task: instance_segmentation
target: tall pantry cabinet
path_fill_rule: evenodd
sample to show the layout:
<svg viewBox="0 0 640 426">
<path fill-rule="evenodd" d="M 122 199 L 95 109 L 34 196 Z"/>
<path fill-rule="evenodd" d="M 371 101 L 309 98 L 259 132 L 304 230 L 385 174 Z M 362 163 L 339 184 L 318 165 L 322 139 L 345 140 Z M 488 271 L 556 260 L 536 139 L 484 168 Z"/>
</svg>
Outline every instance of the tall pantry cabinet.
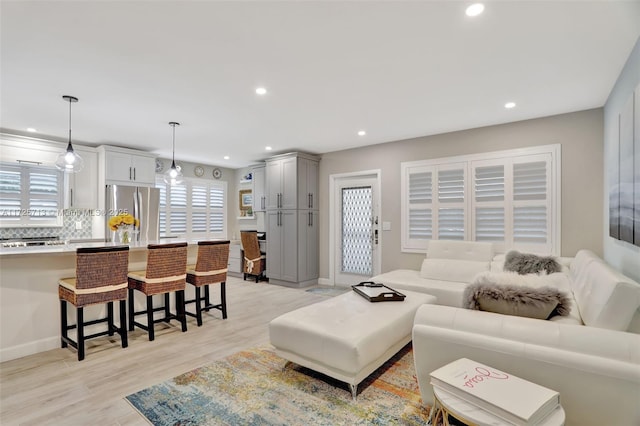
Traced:
<svg viewBox="0 0 640 426">
<path fill-rule="evenodd" d="M 319 274 L 318 259 L 319 252 L 318 187 L 318 157 L 303 153 L 290 153 L 272 157 L 266 160 L 265 175 L 267 246 L 267 274 L 271 283 L 295 287 L 303 287 L 317 283 Z"/>
</svg>

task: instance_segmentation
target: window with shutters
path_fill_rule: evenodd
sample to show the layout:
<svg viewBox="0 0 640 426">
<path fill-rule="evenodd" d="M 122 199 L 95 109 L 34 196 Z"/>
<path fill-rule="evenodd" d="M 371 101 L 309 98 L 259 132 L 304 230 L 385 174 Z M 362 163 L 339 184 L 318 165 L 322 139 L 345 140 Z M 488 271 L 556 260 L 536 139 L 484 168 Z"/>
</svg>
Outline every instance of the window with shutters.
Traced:
<svg viewBox="0 0 640 426">
<path fill-rule="evenodd" d="M 157 176 L 156 186 L 160 191 L 160 237 L 175 236 L 186 238 L 226 238 L 226 218 L 225 214 L 226 194 L 226 182 L 210 182 L 206 180 L 185 178 L 183 184 L 175 186 L 167 185 L 163 180 L 162 176 Z"/>
<path fill-rule="evenodd" d="M 514 249 L 532 252 L 560 254 L 560 145 L 545 146 L 464 156 L 401 163 L 402 250 L 406 252 L 425 252 L 430 239 L 453 239 L 492 242 L 499 252 Z"/>
<path fill-rule="evenodd" d="M 62 218 L 61 211 L 63 207 L 63 174 L 55 168 L 35 165 L 13 164 L 0 163 L 0 227 L 13 227 L 62 226 Z"/>
</svg>

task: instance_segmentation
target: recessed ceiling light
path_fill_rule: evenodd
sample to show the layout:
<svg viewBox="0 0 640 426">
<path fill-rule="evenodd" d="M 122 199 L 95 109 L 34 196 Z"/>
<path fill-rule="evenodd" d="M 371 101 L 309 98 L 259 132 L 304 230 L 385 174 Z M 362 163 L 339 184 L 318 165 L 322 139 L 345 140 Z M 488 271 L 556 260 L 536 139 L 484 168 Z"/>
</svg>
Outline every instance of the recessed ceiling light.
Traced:
<svg viewBox="0 0 640 426">
<path fill-rule="evenodd" d="M 484 5 L 481 3 L 476 3 L 467 7 L 466 11 L 465 12 L 467 16 L 471 16 L 472 17 L 480 15 L 484 10 Z"/>
<path fill-rule="evenodd" d="M 26 129 L 28 132 L 37 132 L 37 129 L 30 127 Z"/>
<path fill-rule="evenodd" d="M 231 158 L 228 156 L 224 156 L 224 158 L 223 156 L 224 160 L 228 160 Z"/>
<path fill-rule="evenodd" d="M 266 88 L 262 87 L 257 87 L 255 91 L 257 95 L 265 95 L 267 92 Z"/>
<path fill-rule="evenodd" d="M 361 130 L 356 133 L 360 136 L 362 136 L 366 135 L 366 131 L 362 130 Z"/>
<path fill-rule="evenodd" d="M 272 147 L 271 146 L 267 146 L 266 145 L 265 150 L 270 151 L 272 150 Z"/>
<path fill-rule="evenodd" d="M 514 102 L 507 102 L 504 106 L 505 108 L 510 109 L 515 107 L 516 105 L 516 103 Z"/>
</svg>

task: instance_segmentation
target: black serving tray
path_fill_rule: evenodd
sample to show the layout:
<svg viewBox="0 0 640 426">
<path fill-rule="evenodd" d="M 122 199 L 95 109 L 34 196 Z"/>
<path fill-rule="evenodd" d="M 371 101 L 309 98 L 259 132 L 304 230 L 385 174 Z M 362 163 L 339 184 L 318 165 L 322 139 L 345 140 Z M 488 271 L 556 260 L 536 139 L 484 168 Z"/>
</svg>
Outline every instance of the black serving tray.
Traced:
<svg viewBox="0 0 640 426">
<path fill-rule="evenodd" d="M 382 284 L 369 281 L 365 281 L 356 285 L 352 285 L 352 289 L 358 294 L 370 302 L 399 301 L 403 301 L 406 296 L 399 292 Z"/>
</svg>

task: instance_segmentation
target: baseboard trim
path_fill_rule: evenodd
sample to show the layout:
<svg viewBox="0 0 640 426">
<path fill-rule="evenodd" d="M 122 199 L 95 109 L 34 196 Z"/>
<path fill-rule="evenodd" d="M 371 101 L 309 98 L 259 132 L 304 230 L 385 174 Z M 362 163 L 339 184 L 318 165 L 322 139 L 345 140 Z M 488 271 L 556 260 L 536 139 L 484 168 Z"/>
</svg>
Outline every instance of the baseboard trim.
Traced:
<svg viewBox="0 0 640 426">
<path fill-rule="evenodd" d="M 15 359 L 60 347 L 60 337 L 51 337 L 24 344 L 2 349 L 0 351 L 0 362 L 10 361 Z"/>
<path fill-rule="evenodd" d="M 324 278 L 319 278 L 318 280 L 318 284 L 321 285 L 330 286 L 334 286 L 334 282 L 328 279 Z"/>
</svg>

